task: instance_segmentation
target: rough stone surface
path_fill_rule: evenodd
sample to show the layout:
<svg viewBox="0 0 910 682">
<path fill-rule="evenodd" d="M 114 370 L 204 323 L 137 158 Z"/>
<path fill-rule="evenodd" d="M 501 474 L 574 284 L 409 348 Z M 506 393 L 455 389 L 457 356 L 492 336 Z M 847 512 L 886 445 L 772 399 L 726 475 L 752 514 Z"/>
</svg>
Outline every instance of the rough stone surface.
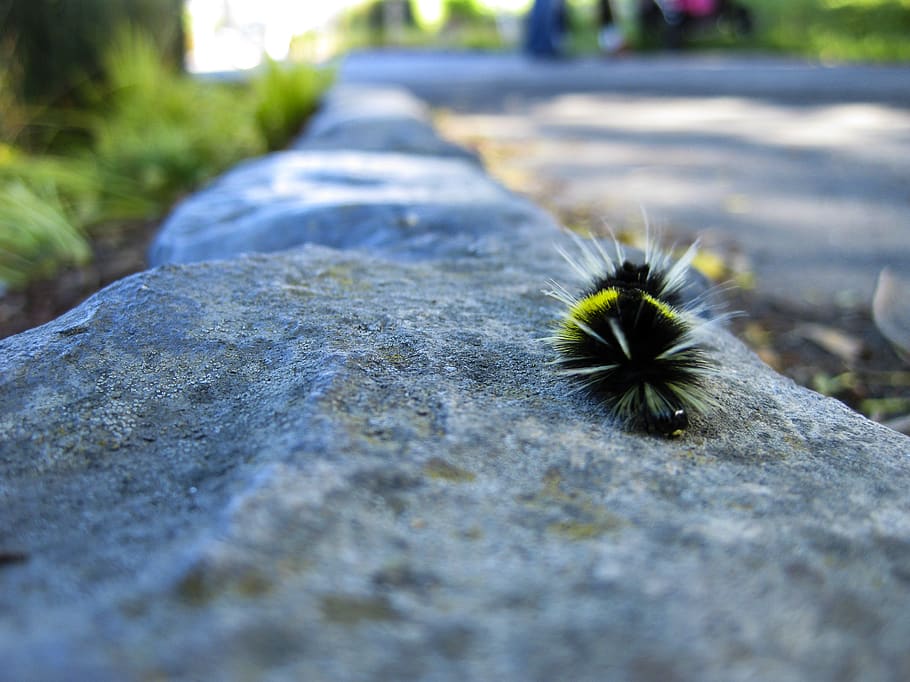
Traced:
<svg viewBox="0 0 910 682">
<path fill-rule="evenodd" d="M 709 386 L 722 402 L 717 412 L 695 420 L 685 438 L 671 441 L 624 432 L 606 421 L 600 407 L 552 374 L 543 337 L 561 310 L 540 291 L 549 277 L 572 282 L 571 271 L 551 247 L 563 238 L 543 214 L 476 180 L 463 187 L 462 208 L 484 205 L 489 234 L 451 232 L 451 249 L 431 221 L 418 220 L 401 247 L 344 239 L 336 244 L 156 268 L 113 284 L 58 320 L 0 343 L 0 680 L 553 680 L 902 680 L 910 677 L 910 440 L 781 377 L 725 332 L 717 334 L 715 351 L 721 370 Z M 343 226 L 346 199 L 333 206 Z M 285 160 L 260 161 L 279 172 Z"/>
<path fill-rule="evenodd" d="M 74 669 L 93 679 L 429 679 L 592 680 L 605 679 L 902 679 L 910 672 L 910 497 L 910 441 L 774 374 L 726 334 L 717 338 L 723 372 L 713 386 L 725 405 L 677 442 L 624 433 L 606 423 L 598 407 L 549 374 L 547 348 L 538 341 L 558 310 L 539 290 L 546 276 L 568 276 L 557 257 L 517 263 L 510 255 L 406 265 L 315 246 L 289 253 L 158 269 L 120 281 L 56 322 L 0 342 L 0 463 L 3 480 L 0 548 L 23 556 L 0 569 L 0 658 L 10 679 L 66 679 Z"/>
<path fill-rule="evenodd" d="M 313 152 L 297 151 L 280 152 L 243 163 L 200 192 L 185 200 L 164 224 L 149 253 L 152 265 L 226 258 L 245 252 L 272 252 L 305 243 L 315 243 L 342 249 L 361 248 L 403 259 L 475 254 L 479 242 L 508 235 L 513 237 L 537 210 L 507 192 L 472 164 L 463 160 L 385 153 L 333 150 Z"/>
</svg>

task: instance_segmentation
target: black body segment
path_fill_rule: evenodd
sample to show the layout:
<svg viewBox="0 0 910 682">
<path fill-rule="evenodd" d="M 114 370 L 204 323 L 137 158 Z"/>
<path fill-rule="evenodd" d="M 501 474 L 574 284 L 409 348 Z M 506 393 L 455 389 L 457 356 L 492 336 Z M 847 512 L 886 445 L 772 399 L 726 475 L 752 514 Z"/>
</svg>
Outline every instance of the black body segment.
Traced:
<svg viewBox="0 0 910 682">
<path fill-rule="evenodd" d="M 657 254 L 657 261 L 664 267 L 654 267 L 651 263 L 635 264 L 625 260 L 618 264 L 605 261 L 603 271 L 591 275 L 590 283 L 577 298 L 562 291 L 549 292 L 569 307 L 550 340 L 559 355 L 556 364 L 562 374 L 570 376 L 603 404 L 610 414 L 630 426 L 666 436 L 678 436 L 688 427 L 690 415 L 699 412 L 713 402 L 704 392 L 703 379 L 713 363 L 700 340 L 703 323 L 685 309 L 680 299 L 679 268 L 664 254 Z M 591 253 L 584 253 L 586 263 L 592 263 Z"/>
</svg>

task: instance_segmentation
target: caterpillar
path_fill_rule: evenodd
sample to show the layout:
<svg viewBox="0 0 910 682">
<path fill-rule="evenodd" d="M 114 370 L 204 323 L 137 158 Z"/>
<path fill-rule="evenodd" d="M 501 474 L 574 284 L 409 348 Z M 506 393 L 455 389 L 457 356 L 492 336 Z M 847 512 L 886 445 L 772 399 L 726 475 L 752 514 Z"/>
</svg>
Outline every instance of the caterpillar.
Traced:
<svg viewBox="0 0 910 682">
<path fill-rule="evenodd" d="M 703 297 L 687 298 L 689 268 L 698 250 L 695 243 L 677 260 L 648 239 L 641 264 L 628 260 L 620 243 L 615 241 L 616 258 L 610 257 L 596 239 L 589 239 L 590 247 L 573 235 L 581 256 L 575 259 L 562 249 L 557 249 L 570 265 L 588 284 L 576 295 L 554 280 L 544 292 L 567 307 L 552 336 L 547 338 L 557 354 L 557 372 L 568 377 L 601 402 L 611 417 L 629 427 L 668 437 L 679 437 L 689 427 L 689 416 L 705 412 L 717 403 L 705 389 L 704 379 L 716 368 L 706 344 L 707 330 L 711 323 Z"/>
</svg>

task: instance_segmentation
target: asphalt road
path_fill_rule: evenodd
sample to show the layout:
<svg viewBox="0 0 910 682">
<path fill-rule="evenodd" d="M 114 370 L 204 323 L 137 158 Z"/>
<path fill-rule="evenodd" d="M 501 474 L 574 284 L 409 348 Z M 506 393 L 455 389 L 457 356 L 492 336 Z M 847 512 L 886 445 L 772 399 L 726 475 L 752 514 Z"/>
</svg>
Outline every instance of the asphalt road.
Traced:
<svg viewBox="0 0 910 682">
<path fill-rule="evenodd" d="M 499 145 L 511 169 L 553 193 L 549 204 L 594 210 L 617 228 L 634 221 L 644 206 L 653 222 L 678 238 L 703 235 L 739 248 L 752 263 L 758 292 L 771 297 L 822 303 L 869 301 L 880 269 L 886 266 L 910 278 L 910 67 L 826 66 L 766 57 L 668 56 L 573 60 L 546 62 L 510 55 L 373 52 L 349 55 L 340 72 L 341 81 L 403 85 L 432 105 L 446 109 L 447 128 L 462 140 Z"/>
</svg>

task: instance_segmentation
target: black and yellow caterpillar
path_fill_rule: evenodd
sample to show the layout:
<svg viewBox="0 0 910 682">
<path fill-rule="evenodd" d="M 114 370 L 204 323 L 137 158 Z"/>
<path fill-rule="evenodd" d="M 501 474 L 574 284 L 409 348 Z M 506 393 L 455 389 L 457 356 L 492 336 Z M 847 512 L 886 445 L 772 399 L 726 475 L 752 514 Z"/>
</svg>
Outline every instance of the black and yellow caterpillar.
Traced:
<svg viewBox="0 0 910 682">
<path fill-rule="evenodd" d="M 566 375 L 602 402 L 609 414 L 626 425 L 669 437 L 679 436 L 688 428 L 690 415 L 707 411 L 715 402 L 705 389 L 705 379 L 716 367 L 706 346 L 706 332 L 711 323 L 706 314 L 706 306 L 697 300 L 684 301 L 690 263 L 696 254 L 696 244 L 677 260 L 648 243 L 642 264 L 627 259 L 621 246 L 616 243 L 616 258 L 610 258 L 596 239 L 585 243 L 576 238 L 581 253 L 578 259 L 561 252 L 568 262 L 589 284 L 576 296 L 555 281 L 546 293 L 566 305 L 567 309 L 548 340 L 559 356 L 555 363 L 560 374 Z"/>
</svg>

